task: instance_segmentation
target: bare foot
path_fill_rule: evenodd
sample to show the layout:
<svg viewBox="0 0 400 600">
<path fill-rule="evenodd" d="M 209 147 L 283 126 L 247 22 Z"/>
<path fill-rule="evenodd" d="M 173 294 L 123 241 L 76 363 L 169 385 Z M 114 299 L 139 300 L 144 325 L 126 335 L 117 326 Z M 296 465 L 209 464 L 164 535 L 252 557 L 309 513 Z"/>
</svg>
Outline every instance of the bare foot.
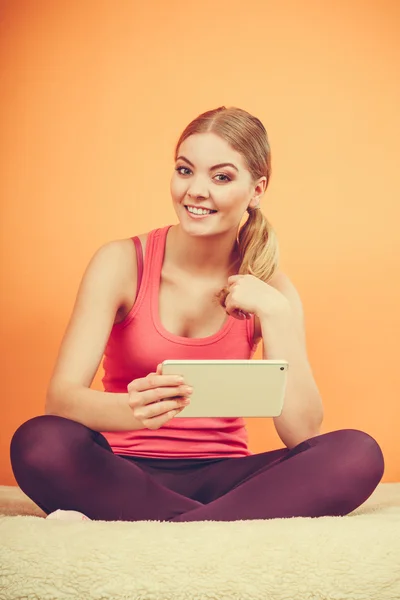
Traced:
<svg viewBox="0 0 400 600">
<path fill-rule="evenodd" d="M 78 511 L 72 510 L 63 510 L 59 509 L 47 515 L 46 519 L 65 520 L 74 520 L 72 521 L 80 520 L 78 521 L 86 520 L 90 521 L 91 519 L 82 513 Z"/>
</svg>

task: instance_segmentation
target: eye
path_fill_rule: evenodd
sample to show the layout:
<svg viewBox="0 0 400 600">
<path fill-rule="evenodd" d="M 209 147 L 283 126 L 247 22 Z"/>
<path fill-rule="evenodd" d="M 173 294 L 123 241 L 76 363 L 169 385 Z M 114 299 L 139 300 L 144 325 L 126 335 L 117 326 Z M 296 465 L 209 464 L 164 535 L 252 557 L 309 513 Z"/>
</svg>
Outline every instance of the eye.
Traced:
<svg viewBox="0 0 400 600">
<path fill-rule="evenodd" d="M 220 181 L 231 181 L 231 180 L 227 175 L 223 174 L 217 174 L 216 177 L 222 177 L 226 178 L 222 180 L 217 180 Z"/>
<path fill-rule="evenodd" d="M 191 170 L 183 166 L 180 166 L 175 169 L 179 174 L 184 175 L 187 173 L 181 173 L 182 169 L 188 171 L 189 171 Z"/>
</svg>

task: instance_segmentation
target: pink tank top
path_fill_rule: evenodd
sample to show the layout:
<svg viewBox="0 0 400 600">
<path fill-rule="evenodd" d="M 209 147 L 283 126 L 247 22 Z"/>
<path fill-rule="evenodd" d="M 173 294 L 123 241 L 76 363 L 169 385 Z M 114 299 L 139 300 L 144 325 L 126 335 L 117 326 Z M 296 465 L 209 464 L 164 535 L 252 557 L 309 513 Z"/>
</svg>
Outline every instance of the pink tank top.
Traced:
<svg viewBox="0 0 400 600">
<path fill-rule="evenodd" d="M 147 241 L 141 284 L 134 305 L 124 320 L 113 326 L 105 349 L 103 365 L 104 371 L 103 383 L 105 392 L 126 393 L 128 384 L 135 379 L 144 377 L 155 371 L 158 364 L 167 359 L 250 359 L 257 348 L 253 343 L 254 317 L 248 320 L 239 320 L 229 316 L 221 329 L 213 335 L 203 338 L 188 338 L 175 335 L 167 331 L 160 321 L 158 309 L 159 287 L 167 234 L 170 226 L 150 231 Z M 171 420 L 157 430 L 147 430 L 102 432 L 115 454 L 157 458 L 194 458 L 239 457 L 252 454 L 248 447 L 248 436 L 243 418 L 189 418 L 179 417 Z M 138 285 L 140 281 L 141 244 L 138 238 L 132 238 L 138 250 Z"/>
</svg>

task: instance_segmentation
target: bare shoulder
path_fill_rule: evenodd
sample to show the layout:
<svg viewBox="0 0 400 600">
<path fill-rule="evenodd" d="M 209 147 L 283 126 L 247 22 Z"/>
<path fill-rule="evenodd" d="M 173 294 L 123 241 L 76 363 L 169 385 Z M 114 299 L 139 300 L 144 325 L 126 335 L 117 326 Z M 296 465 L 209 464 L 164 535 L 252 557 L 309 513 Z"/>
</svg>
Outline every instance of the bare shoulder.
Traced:
<svg viewBox="0 0 400 600">
<path fill-rule="evenodd" d="M 115 246 L 120 257 L 121 264 L 120 265 L 122 281 L 122 299 L 115 320 L 116 323 L 122 321 L 129 312 L 132 307 L 136 297 L 137 287 L 137 261 L 136 248 L 131 237 L 128 238 L 118 239 L 108 243 Z M 148 233 L 144 233 L 136 235 L 140 239 L 144 257 Z"/>
<path fill-rule="evenodd" d="M 115 248 L 115 252 L 119 254 L 121 259 L 121 267 L 126 273 L 128 277 L 132 277 L 132 269 L 136 272 L 137 259 L 136 254 L 136 249 L 134 244 L 132 238 L 121 238 L 123 239 L 118 239 L 108 242 L 107 245 Z M 137 235 L 141 242 L 144 256 L 148 233 L 146 233 Z"/>
<path fill-rule="evenodd" d="M 122 249 L 121 250 L 129 253 L 129 250 L 134 246 L 132 238 L 136 236 L 132 236 L 132 237 L 116 239 L 109 242 L 108 243 L 113 245 L 118 246 Z M 143 243 L 145 245 L 148 235 L 148 231 L 147 233 L 137 234 L 136 235 L 141 241 L 143 247 Z"/>
</svg>

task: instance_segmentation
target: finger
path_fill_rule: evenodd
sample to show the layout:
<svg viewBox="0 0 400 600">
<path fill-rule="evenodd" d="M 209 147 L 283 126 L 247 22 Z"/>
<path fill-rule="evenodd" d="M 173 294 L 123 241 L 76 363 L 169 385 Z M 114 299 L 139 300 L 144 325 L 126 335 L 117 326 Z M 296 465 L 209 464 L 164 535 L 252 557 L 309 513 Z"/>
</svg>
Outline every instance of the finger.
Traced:
<svg viewBox="0 0 400 600">
<path fill-rule="evenodd" d="M 239 320 L 246 320 L 246 316 L 242 311 L 234 310 L 231 316 Z"/>
<path fill-rule="evenodd" d="M 233 316 L 233 315 L 235 311 L 235 309 L 231 307 L 227 307 L 229 306 L 225 307 L 225 311 L 229 316 Z"/>
<path fill-rule="evenodd" d="M 185 407 L 179 407 L 181 408 L 171 410 L 168 412 L 158 416 L 149 418 L 142 421 L 148 429 L 152 430 L 156 430 L 160 428 L 167 422 L 173 418 L 182 411 Z"/>
<path fill-rule="evenodd" d="M 240 310 L 237 311 L 239 315 L 243 316 L 246 320 L 247 319 L 251 318 L 251 314 L 245 311 L 240 309 Z"/>
<path fill-rule="evenodd" d="M 183 398 L 178 397 L 173 399 L 160 402 L 149 405 L 147 408 L 148 415 L 145 419 L 153 419 L 158 417 L 169 413 L 172 411 L 179 411 L 186 407 L 189 404 L 185 402 Z"/>
<path fill-rule="evenodd" d="M 231 296 L 228 296 L 226 302 L 225 307 L 226 311 L 228 314 L 233 316 L 234 312 L 241 309 L 240 308 L 234 301 L 233 301 Z"/>
<path fill-rule="evenodd" d="M 228 300 L 226 304 L 226 312 L 231 316 L 232 316 L 237 319 L 242 320 L 250 318 L 250 314 L 240 308 L 237 304 L 232 301 L 229 297 Z"/>
<path fill-rule="evenodd" d="M 234 275 L 229 277 L 228 278 L 228 284 L 236 283 L 238 281 L 244 277 L 244 275 Z"/>
<path fill-rule="evenodd" d="M 141 395 L 141 399 L 140 403 L 145 405 L 153 403 L 158 403 L 170 398 L 177 397 L 191 397 L 192 389 L 187 386 L 183 385 L 176 387 L 161 387 L 149 390 L 143 391 Z"/>
<path fill-rule="evenodd" d="M 160 387 L 175 387 L 183 384 L 184 380 L 181 376 L 171 375 L 159 375 L 155 373 L 151 373 L 146 377 L 137 379 L 130 383 L 128 387 L 129 392 L 132 390 L 136 391 L 141 392 Z"/>
</svg>

